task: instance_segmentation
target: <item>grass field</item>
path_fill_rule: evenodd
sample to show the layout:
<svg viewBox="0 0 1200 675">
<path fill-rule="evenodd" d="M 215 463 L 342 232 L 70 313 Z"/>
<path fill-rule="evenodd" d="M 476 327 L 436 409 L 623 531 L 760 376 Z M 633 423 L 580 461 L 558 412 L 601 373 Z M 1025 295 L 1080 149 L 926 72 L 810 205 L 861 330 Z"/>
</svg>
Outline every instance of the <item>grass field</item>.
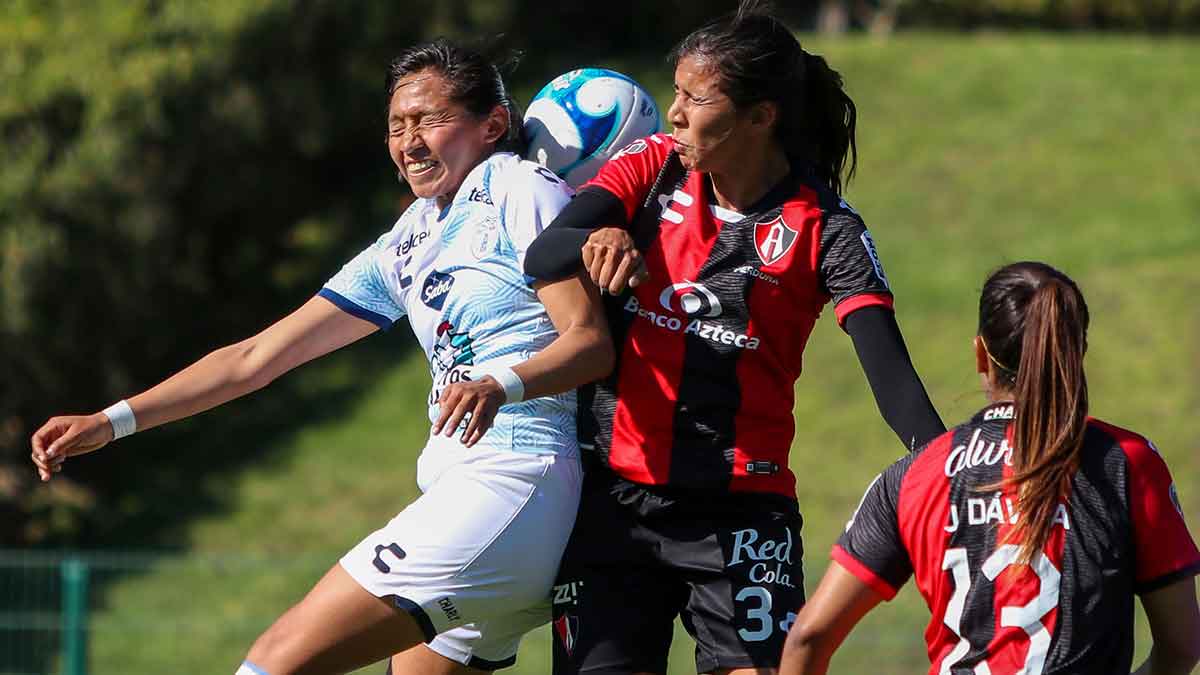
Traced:
<svg viewBox="0 0 1200 675">
<path fill-rule="evenodd" d="M 1088 367 L 1095 415 L 1149 434 L 1168 458 L 1194 532 L 1200 525 L 1200 312 L 1200 95 L 1194 80 L 1200 42 L 983 34 L 975 36 L 916 35 L 884 40 L 811 41 L 844 75 L 859 110 L 860 171 L 848 197 L 870 225 L 897 297 L 897 311 L 914 360 L 946 422 L 955 424 L 983 404 L 970 353 L 978 290 L 987 271 L 1007 261 L 1042 258 L 1077 278 L 1093 309 Z M 179 492 L 181 501 L 202 497 L 213 507 L 137 541 L 148 549 L 168 543 L 182 547 L 189 560 L 111 579 L 99 589 L 93 622 L 92 673 L 231 673 L 255 634 L 303 594 L 337 556 L 415 497 L 414 460 L 421 443 L 427 374 L 403 327 L 381 338 L 403 356 L 365 358 L 375 378 L 337 418 L 322 417 L 313 403 L 288 410 L 296 430 L 261 445 L 252 438 L 205 436 L 205 420 L 237 417 L 238 405 L 203 418 L 175 445 L 150 461 L 169 461 L 174 453 L 201 453 L 212 443 L 244 445 L 244 453 L 261 456 L 234 475 L 196 475 Z M 879 417 L 849 341 L 827 316 L 812 336 L 797 394 L 797 428 L 792 458 L 805 520 L 806 570 L 810 592 L 826 566 L 828 549 L 870 478 L 903 450 Z M 835 660 L 835 672 L 918 673 L 928 668 L 921 637 L 928 611 L 910 587 L 871 616 Z M 513 673 L 548 673 L 549 632 L 545 628 L 528 638 Z M 317 386 L 326 378 L 348 378 L 346 360 L 336 357 L 296 375 Z M 668 74 L 661 65 L 653 74 L 621 63 L 666 99 Z M 694 672 L 687 639 L 676 640 L 671 673 Z M 203 567 L 195 561 L 240 560 Z"/>
</svg>

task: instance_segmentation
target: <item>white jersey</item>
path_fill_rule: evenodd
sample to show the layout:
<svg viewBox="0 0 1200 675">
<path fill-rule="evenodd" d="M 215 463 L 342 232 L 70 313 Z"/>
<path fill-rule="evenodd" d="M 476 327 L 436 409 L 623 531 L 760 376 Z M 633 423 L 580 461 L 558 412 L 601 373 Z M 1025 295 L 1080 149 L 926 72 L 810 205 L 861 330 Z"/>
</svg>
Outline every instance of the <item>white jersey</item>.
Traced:
<svg viewBox="0 0 1200 675">
<path fill-rule="evenodd" d="M 495 153 L 469 173 L 449 206 L 441 210 L 433 199 L 418 199 L 403 214 L 392 229 L 344 266 L 318 293 L 345 311 L 387 328 L 406 314 L 427 358 L 433 383 L 428 399 L 430 422 L 438 417 L 437 399 L 448 384 L 472 378 L 471 371 L 485 364 L 511 366 L 526 360 L 556 339 L 557 333 L 522 269 L 527 247 L 569 201 L 573 191 L 550 171 L 510 153 Z M 575 395 L 573 391 L 500 407 L 494 425 L 478 443 L 494 449 L 573 455 L 577 452 Z"/>
</svg>

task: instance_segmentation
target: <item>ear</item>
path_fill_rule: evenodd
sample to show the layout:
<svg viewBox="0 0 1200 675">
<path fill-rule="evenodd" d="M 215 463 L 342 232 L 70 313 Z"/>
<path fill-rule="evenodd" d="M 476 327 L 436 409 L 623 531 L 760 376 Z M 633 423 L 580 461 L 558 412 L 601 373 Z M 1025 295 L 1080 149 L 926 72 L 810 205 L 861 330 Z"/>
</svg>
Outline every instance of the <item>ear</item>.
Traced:
<svg viewBox="0 0 1200 675">
<path fill-rule="evenodd" d="M 752 124 L 770 130 L 775 126 L 779 113 L 779 107 L 775 102 L 769 101 L 761 101 L 750 107 L 749 114 L 749 119 Z"/>
<path fill-rule="evenodd" d="M 485 143 L 497 143 L 505 136 L 508 131 L 510 119 L 509 114 L 509 108 L 505 105 L 501 104 L 493 107 L 482 125 L 482 129 Z"/>
<path fill-rule="evenodd" d="M 984 375 L 989 375 L 991 370 L 991 364 L 982 337 L 977 335 L 973 342 L 977 372 Z"/>
</svg>

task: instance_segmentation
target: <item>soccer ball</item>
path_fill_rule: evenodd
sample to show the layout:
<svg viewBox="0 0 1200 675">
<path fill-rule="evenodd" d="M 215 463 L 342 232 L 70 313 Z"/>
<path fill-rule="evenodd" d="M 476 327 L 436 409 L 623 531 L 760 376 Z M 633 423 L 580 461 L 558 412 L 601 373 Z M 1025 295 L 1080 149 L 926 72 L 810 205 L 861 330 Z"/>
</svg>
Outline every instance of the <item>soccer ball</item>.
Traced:
<svg viewBox="0 0 1200 675">
<path fill-rule="evenodd" d="M 585 68 L 568 72 L 554 79 L 535 96 L 525 114 L 524 129 L 530 144 L 526 158 L 550 169 L 574 188 L 592 178 L 609 157 L 635 140 L 659 132 L 660 116 L 654 98 L 632 79 L 615 71 L 598 68 Z"/>
</svg>

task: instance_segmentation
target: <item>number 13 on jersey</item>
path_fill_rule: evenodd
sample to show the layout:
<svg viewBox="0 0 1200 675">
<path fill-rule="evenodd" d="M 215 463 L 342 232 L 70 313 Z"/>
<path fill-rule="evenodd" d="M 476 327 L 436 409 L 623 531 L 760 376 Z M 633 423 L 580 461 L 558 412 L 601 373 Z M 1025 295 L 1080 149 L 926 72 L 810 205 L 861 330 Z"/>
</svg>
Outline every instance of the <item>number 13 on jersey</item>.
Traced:
<svg viewBox="0 0 1200 675">
<path fill-rule="evenodd" d="M 1044 617 L 1058 606 L 1061 573 L 1042 552 L 1038 552 L 1029 565 L 1038 578 L 1039 587 L 1037 596 L 1024 605 L 1000 607 L 999 614 L 1001 628 L 1017 627 L 1023 630 L 1029 638 L 1030 643 L 1024 664 L 1014 675 L 1041 675 L 1051 640 L 1050 631 L 1043 622 Z M 952 548 L 945 551 L 942 569 L 951 573 L 955 589 L 945 611 L 944 624 L 959 637 L 959 642 L 941 661 L 938 675 L 949 675 L 951 668 L 970 652 L 988 646 L 971 644 L 968 638 L 963 636 L 963 618 L 972 593 L 972 587 L 967 550 L 963 548 Z M 994 583 L 1004 570 L 1018 564 L 1019 547 L 1011 543 L 1001 546 L 986 559 L 981 570 L 986 581 Z M 993 675 L 986 657 L 975 666 L 973 672 L 977 675 Z"/>
</svg>

